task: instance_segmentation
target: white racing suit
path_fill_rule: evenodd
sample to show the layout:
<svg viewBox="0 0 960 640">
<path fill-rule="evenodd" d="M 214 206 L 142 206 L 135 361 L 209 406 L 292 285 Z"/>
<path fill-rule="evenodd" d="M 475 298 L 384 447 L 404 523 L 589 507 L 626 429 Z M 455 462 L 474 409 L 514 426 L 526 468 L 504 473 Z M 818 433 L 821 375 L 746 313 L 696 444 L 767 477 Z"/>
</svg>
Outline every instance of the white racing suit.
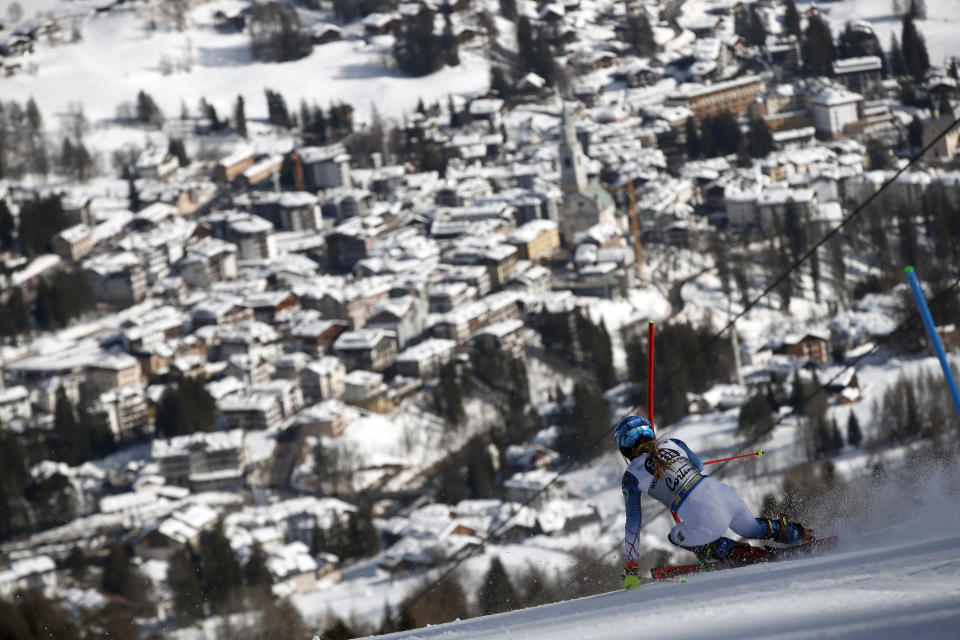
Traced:
<svg viewBox="0 0 960 640">
<path fill-rule="evenodd" d="M 730 487 L 702 473 L 703 463 L 680 439 L 669 439 L 659 444 L 658 457 L 668 464 L 662 480 L 655 477 L 653 459 L 644 453 L 630 462 L 623 476 L 622 485 L 626 509 L 625 544 L 626 562 L 637 562 L 639 533 L 642 525 L 641 494 L 646 494 L 654 498 L 676 514 L 682 520 L 669 533 L 670 542 L 685 547 L 703 545 L 717 540 L 729 529 L 745 538 L 761 538 L 767 535 L 766 521 L 755 518 L 740 496 Z"/>
</svg>

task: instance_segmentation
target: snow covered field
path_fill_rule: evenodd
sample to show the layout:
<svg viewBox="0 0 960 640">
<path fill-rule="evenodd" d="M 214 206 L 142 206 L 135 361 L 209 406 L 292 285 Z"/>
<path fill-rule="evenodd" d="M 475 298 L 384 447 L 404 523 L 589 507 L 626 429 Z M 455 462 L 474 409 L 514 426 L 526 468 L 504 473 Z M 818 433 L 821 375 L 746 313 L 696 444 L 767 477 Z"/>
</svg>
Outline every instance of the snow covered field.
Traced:
<svg viewBox="0 0 960 640">
<path fill-rule="evenodd" d="M 841 2 L 803 2 L 799 0 L 795 3 L 801 13 L 814 3 L 825 16 L 836 36 L 844 29 L 847 22 L 866 22 L 876 34 L 882 47 L 886 50 L 890 47 L 890 34 L 895 34 L 899 42 L 901 35 L 901 20 L 892 12 L 893 0 L 845 0 Z M 931 65 L 943 65 L 945 59 L 951 56 L 960 55 L 956 34 L 960 24 L 960 13 L 957 0 L 926 0 L 927 19 L 917 21 L 917 28 L 924 35 Z M 908 5 L 908 0 L 904 0 L 901 4 Z"/>
<path fill-rule="evenodd" d="M 6 100 L 25 101 L 33 96 L 48 118 L 66 112 L 70 103 L 82 103 L 87 117 L 94 121 L 114 118 L 119 104 L 133 101 L 140 89 L 149 92 L 167 117 L 178 116 L 183 102 L 193 111 L 202 96 L 224 116 L 229 115 L 238 94 L 245 98 L 248 119 L 266 119 L 265 87 L 280 92 L 294 109 L 302 99 L 327 107 L 331 101 L 353 104 L 359 119 L 365 119 L 374 103 L 381 113 L 397 116 L 413 112 L 419 99 L 427 103 L 446 100 L 448 95 L 479 91 L 488 87 L 489 67 L 485 57 L 465 46 L 460 51 L 461 64 L 421 78 L 407 78 L 390 69 L 392 36 L 363 40 L 359 21 L 344 28 L 344 40 L 314 47 L 311 56 L 287 63 L 268 63 L 252 60 L 248 33 L 220 33 L 214 27 L 213 14 L 219 9 L 246 5 L 235 0 L 218 0 L 200 4 L 192 12 L 192 25 L 181 33 L 161 27 L 152 31 L 145 28 L 147 7 L 117 10 L 85 18 L 80 25 L 83 38 L 80 42 L 38 46 L 28 62 L 35 73 L 22 73 L 0 80 L 0 91 Z M 43 10 L 55 10 L 59 4 L 69 13 L 72 3 L 42 0 Z M 185 69 L 166 75 L 161 71 L 164 58 Z M 23 1 L 24 17 L 32 17 L 42 6 Z M 0 3 L 0 16 L 6 15 L 5 3 Z"/>
</svg>

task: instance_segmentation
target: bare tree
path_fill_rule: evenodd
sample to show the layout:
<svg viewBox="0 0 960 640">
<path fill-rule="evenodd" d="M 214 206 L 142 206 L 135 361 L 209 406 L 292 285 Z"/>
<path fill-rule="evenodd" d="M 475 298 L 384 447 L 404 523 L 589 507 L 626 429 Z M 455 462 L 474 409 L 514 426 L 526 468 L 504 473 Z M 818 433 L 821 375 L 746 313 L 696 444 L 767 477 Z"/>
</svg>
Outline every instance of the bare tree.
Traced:
<svg viewBox="0 0 960 640">
<path fill-rule="evenodd" d="M 181 32 L 185 30 L 188 25 L 189 19 L 189 10 L 191 7 L 191 0 L 165 0 L 157 5 L 162 19 L 173 26 L 176 30 Z"/>
<path fill-rule="evenodd" d="M 21 6 L 18 2 L 13 2 L 8 6 L 7 11 L 7 18 L 10 23 L 15 23 L 19 21 L 23 16 L 23 10 Z"/>
<path fill-rule="evenodd" d="M 81 102 L 74 101 L 68 104 L 66 113 L 62 117 L 62 125 L 65 130 L 67 135 L 79 142 L 89 130 L 90 125 L 84 113 L 84 108 Z"/>
</svg>

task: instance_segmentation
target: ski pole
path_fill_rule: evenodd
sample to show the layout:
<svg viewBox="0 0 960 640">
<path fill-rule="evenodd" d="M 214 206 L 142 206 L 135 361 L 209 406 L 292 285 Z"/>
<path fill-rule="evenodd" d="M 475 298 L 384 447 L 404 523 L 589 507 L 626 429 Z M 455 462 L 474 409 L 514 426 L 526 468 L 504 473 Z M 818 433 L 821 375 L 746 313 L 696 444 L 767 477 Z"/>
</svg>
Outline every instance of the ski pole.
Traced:
<svg viewBox="0 0 960 640">
<path fill-rule="evenodd" d="M 763 455 L 763 451 L 759 449 L 751 453 L 718 459 L 703 462 L 704 465 L 722 462 L 741 458 L 752 457 L 759 457 Z"/>
<path fill-rule="evenodd" d="M 754 452 L 730 457 L 712 460 L 701 463 L 705 465 L 727 461 L 741 458 L 754 457 L 759 457 L 763 455 L 763 451 L 757 448 Z M 678 515 L 672 509 L 670 512 L 676 523 L 681 521 Z"/>
</svg>

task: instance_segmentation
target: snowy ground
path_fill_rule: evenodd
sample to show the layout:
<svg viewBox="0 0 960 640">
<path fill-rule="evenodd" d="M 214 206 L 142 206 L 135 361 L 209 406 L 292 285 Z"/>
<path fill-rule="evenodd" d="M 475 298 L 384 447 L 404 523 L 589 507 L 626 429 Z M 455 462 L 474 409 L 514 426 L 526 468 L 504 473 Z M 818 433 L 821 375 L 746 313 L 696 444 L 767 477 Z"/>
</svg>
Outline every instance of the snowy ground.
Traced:
<svg viewBox="0 0 960 640">
<path fill-rule="evenodd" d="M 280 92 L 294 110 L 302 99 L 327 107 L 334 100 L 352 104 L 363 121 L 374 103 L 382 114 L 400 116 L 414 111 L 418 100 L 445 102 L 449 94 L 472 93 L 488 87 L 490 66 L 482 54 L 467 47 L 460 47 L 461 64 L 421 78 L 407 78 L 390 69 L 392 37 L 363 40 L 360 22 L 345 27 L 343 41 L 316 46 L 308 58 L 284 63 L 268 63 L 252 60 L 248 33 L 220 33 L 214 28 L 212 15 L 218 8 L 244 5 L 233 0 L 218 0 L 200 4 L 192 11 L 192 26 L 180 33 L 160 23 L 157 30 L 146 30 L 149 6 L 86 17 L 80 25 L 83 38 L 79 43 L 41 44 L 27 61 L 34 73 L 26 72 L 0 80 L 0 91 L 6 100 L 24 101 L 33 96 L 49 120 L 67 112 L 70 103 L 82 103 L 87 117 L 94 121 L 114 118 L 119 104 L 132 102 L 140 89 L 148 91 L 168 118 L 179 116 L 182 102 L 193 112 L 204 95 L 223 118 L 230 115 L 238 94 L 244 97 L 248 119 L 266 119 L 265 87 Z M 26 19 L 41 9 L 69 10 L 71 3 L 43 0 L 34 7 L 31 2 L 21 2 Z M 162 72 L 168 62 L 176 69 L 167 75 Z M 0 2 L 0 15 L 6 15 L 6 3 Z"/>
<path fill-rule="evenodd" d="M 889 50 L 891 34 L 895 34 L 899 42 L 901 34 L 901 17 L 893 13 L 894 0 L 860 0 L 820 1 L 796 0 L 796 6 L 801 15 L 813 5 L 823 14 L 836 37 L 842 32 L 848 22 L 862 22 L 868 24 L 875 33 L 885 51 Z M 932 65 L 943 65 L 946 58 L 960 54 L 955 35 L 960 23 L 956 0 L 926 0 L 927 19 L 915 22 L 924 37 Z M 711 0 L 687 0 L 683 3 L 681 23 L 685 25 L 700 21 L 707 16 L 706 11 L 716 4 Z M 901 0 L 900 5 L 909 6 L 909 0 Z"/>
<path fill-rule="evenodd" d="M 849 21 L 867 23 L 876 34 L 884 50 L 889 50 L 891 34 L 895 34 L 899 42 L 902 28 L 900 17 L 893 14 L 893 0 L 845 0 L 841 2 L 796 2 L 797 8 L 801 13 L 814 3 L 825 16 L 835 35 L 839 34 Z M 926 0 L 927 12 L 927 19 L 916 22 L 917 27 L 924 36 L 931 64 L 941 66 L 948 57 L 960 55 L 960 48 L 957 44 L 956 34 L 960 24 L 960 14 L 956 0 Z M 910 0 L 904 0 L 900 4 L 908 6 Z"/>
<path fill-rule="evenodd" d="M 930 483 L 909 492 L 893 486 L 879 487 L 873 527 L 840 531 L 841 544 L 837 552 L 689 577 L 687 583 L 648 584 L 631 591 L 617 591 L 586 598 L 383 636 L 391 638 L 449 638 L 476 640 L 510 638 L 546 638 L 556 640 L 599 638 L 610 640 L 644 637 L 739 639 L 749 638 L 796 640 L 812 637 L 875 640 L 914 638 L 956 638 L 960 615 L 960 516 L 955 509 L 956 495 Z M 957 491 L 957 471 L 948 472 L 948 484 Z M 895 514 L 886 498 L 904 509 L 902 514 Z M 946 479 L 933 473 L 936 484 Z"/>
</svg>

